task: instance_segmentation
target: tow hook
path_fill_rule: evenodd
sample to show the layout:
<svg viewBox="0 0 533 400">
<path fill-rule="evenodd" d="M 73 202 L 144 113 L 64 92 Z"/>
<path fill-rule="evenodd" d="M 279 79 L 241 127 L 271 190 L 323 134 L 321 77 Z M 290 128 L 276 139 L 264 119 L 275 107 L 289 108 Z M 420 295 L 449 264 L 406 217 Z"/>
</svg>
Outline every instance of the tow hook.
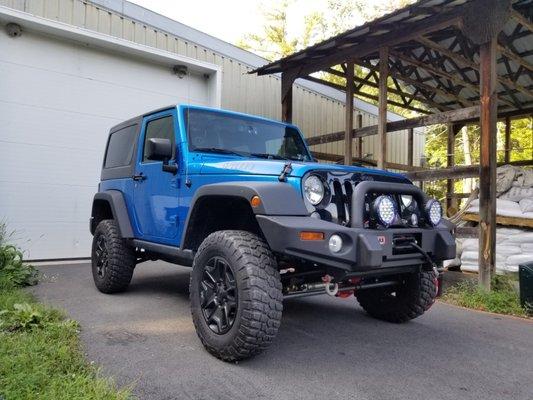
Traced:
<svg viewBox="0 0 533 400">
<path fill-rule="evenodd" d="M 326 274 L 326 275 L 322 277 L 322 281 L 324 282 L 325 286 L 325 293 L 331 296 L 334 297 L 338 294 L 339 290 L 339 286 L 338 283 L 332 283 L 333 278 L 329 275 Z"/>
</svg>

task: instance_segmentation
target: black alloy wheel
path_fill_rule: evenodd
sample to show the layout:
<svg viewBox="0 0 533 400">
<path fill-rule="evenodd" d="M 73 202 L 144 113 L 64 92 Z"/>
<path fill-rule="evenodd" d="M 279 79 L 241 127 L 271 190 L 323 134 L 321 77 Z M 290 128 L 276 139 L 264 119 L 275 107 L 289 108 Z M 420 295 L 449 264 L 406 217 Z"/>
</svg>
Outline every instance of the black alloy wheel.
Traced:
<svg viewBox="0 0 533 400">
<path fill-rule="evenodd" d="M 228 262 L 222 257 L 215 256 L 208 260 L 204 268 L 202 278 L 199 289 L 202 313 L 208 327 L 216 334 L 224 334 L 228 332 L 234 324 L 237 313 L 237 287 L 235 278 L 232 270 Z"/>
<path fill-rule="evenodd" d="M 95 251 L 96 271 L 97 275 L 101 278 L 105 277 L 107 270 L 109 261 L 109 257 L 107 244 L 106 239 L 104 235 L 100 235 L 97 239 L 95 245 Z"/>
</svg>

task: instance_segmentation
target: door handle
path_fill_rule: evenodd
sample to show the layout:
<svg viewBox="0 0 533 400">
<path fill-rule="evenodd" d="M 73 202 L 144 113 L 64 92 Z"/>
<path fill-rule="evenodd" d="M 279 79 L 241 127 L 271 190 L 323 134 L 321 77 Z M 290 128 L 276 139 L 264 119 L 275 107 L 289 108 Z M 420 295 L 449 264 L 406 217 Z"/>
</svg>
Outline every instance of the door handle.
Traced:
<svg viewBox="0 0 533 400">
<path fill-rule="evenodd" d="M 146 179 L 147 178 L 142 172 L 137 175 L 133 175 L 132 178 L 135 181 L 142 181 Z"/>
</svg>

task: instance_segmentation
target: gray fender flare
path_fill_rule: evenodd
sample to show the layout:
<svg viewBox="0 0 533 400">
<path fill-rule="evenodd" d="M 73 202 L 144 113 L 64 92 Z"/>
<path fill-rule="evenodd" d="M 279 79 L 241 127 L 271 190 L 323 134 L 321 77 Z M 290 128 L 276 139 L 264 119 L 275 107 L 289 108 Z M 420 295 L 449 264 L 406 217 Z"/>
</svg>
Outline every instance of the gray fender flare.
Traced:
<svg viewBox="0 0 533 400">
<path fill-rule="evenodd" d="M 106 201 L 109 205 L 114 219 L 117 223 L 119 227 L 120 233 L 123 238 L 132 238 L 134 237 L 132 228 L 123 194 L 117 190 L 108 190 L 103 192 L 99 192 L 95 194 L 93 201 L 91 216 L 91 222 L 95 216 L 95 207 L 97 200 L 101 200 Z M 95 226 L 91 223 L 91 233 L 94 233 Z"/>
<path fill-rule="evenodd" d="M 185 225 L 184 234 L 182 238 L 180 247 L 183 249 L 188 236 L 192 231 L 191 221 L 193 221 L 196 206 L 202 198 L 211 197 L 231 197 L 240 198 L 249 203 L 253 196 L 259 196 L 261 200 L 261 204 L 257 207 L 252 208 L 253 213 L 257 215 L 286 216 L 308 216 L 309 213 L 300 194 L 290 184 L 281 182 L 271 182 L 244 181 L 240 182 L 229 182 L 210 184 L 200 187 L 195 193 L 191 201 Z"/>
</svg>

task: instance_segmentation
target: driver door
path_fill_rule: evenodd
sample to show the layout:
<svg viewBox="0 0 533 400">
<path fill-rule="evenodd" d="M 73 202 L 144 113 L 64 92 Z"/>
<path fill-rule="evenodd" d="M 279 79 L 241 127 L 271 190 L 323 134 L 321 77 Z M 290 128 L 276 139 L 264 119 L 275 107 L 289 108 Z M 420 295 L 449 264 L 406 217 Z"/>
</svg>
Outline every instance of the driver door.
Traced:
<svg viewBox="0 0 533 400">
<path fill-rule="evenodd" d="M 181 228 L 178 216 L 179 190 L 180 191 L 178 174 L 163 171 L 163 161 L 148 160 L 147 142 L 153 138 L 169 139 L 172 144 L 173 154 L 169 164 L 177 164 L 177 148 L 176 144 L 178 132 L 176 113 L 175 109 L 144 117 L 139 142 L 136 169 L 134 177 L 134 192 L 135 218 L 140 239 L 163 244 L 178 245 L 179 232 Z"/>
</svg>

